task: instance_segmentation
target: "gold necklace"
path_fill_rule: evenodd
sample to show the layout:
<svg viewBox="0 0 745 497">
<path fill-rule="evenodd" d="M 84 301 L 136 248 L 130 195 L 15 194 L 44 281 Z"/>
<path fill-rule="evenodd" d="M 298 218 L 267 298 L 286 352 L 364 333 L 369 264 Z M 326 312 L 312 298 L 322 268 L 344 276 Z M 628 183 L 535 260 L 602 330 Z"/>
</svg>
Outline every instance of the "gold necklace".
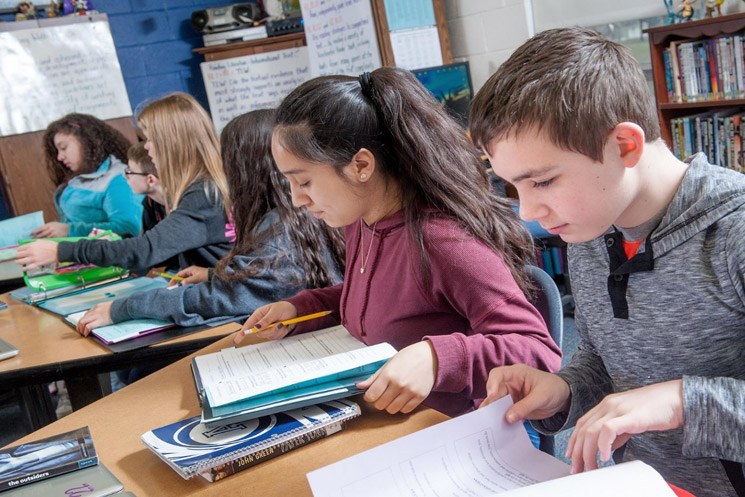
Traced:
<svg viewBox="0 0 745 497">
<path fill-rule="evenodd" d="M 369 247 L 368 248 L 367 255 L 362 254 L 362 250 L 364 249 L 363 242 L 363 225 L 364 221 L 360 219 L 360 246 L 361 260 L 360 273 L 364 274 L 366 266 L 369 261 L 371 251 L 374 240 L 375 233 L 377 221 L 373 225 L 372 235 Z"/>
</svg>

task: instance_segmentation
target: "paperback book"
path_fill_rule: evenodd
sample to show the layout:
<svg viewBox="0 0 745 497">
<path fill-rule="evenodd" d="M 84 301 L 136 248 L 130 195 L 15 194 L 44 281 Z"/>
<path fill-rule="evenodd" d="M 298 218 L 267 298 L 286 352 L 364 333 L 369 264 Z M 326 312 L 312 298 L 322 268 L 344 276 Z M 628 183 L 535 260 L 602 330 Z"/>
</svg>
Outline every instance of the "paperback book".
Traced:
<svg viewBox="0 0 745 497">
<path fill-rule="evenodd" d="M 142 437 L 144 443 L 183 478 L 188 479 L 199 474 L 211 483 L 297 448 L 340 431 L 347 421 L 360 415 L 361 411 L 356 403 L 346 400 L 339 400 L 315 405 L 245 421 L 225 424 L 214 427 L 208 427 L 201 423 L 199 416 L 183 420 L 145 433 Z"/>
<path fill-rule="evenodd" d="M 0 491 L 11 489 L 66 473 L 98 464 L 98 458 L 87 426 L 73 431 L 57 435 L 34 442 L 27 443 L 0 450 Z"/>
<path fill-rule="evenodd" d="M 374 374 L 397 351 L 387 343 L 368 346 L 351 336 L 343 326 L 337 326 L 276 341 L 269 341 L 238 348 L 230 347 L 219 352 L 196 357 L 192 362 L 197 392 L 202 404 L 202 422 L 209 426 L 244 420 L 350 396 L 360 393 L 355 384 Z"/>
</svg>

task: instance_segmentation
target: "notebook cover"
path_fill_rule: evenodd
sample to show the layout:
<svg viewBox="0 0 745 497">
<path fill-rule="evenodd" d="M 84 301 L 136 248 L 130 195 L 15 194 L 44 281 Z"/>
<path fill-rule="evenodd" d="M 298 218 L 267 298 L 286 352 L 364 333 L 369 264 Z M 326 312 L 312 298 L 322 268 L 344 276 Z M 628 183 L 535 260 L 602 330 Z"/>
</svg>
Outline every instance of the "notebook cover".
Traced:
<svg viewBox="0 0 745 497">
<path fill-rule="evenodd" d="M 98 458 L 87 426 L 76 430 L 39 440 L 10 447 L 0 450 L 0 492 L 5 490 L 40 481 L 48 478 L 98 464 Z"/>
<path fill-rule="evenodd" d="M 358 416 L 361 411 L 356 403 L 349 401 L 338 401 L 320 404 L 267 416 L 245 422 L 225 423 L 212 427 L 208 427 L 201 423 L 198 416 L 180 421 L 149 431 L 142 436 L 143 442 L 163 460 L 184 478 L 189 478 L 197 474 L 241 458 L 255 459 L 264 456 L 263 451 L 269 451 L 293 440 L 299 440 L 305 435 L 317 429 L 342 420 Z"/>
<path fill-rule="evenodd" d="M 97 465 L 38 482 L 8 491 L 2 494 L 5 497 L 104 497 L 115 494 L 123 489 L 123 484 L 107 469 L 102 465 Z"/>
</svg>

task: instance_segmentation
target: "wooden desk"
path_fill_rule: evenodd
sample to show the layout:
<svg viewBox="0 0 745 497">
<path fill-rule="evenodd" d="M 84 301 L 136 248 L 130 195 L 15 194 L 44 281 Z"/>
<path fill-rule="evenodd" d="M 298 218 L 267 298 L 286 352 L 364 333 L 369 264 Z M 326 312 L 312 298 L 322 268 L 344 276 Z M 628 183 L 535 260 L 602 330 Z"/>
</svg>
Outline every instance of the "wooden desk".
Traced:
<svg viewBox="0 0 745 497">
<path fill-rule="evenodd" d="M 57 419 L 47 394 L 44 390 L 46 383 L 61 379 L 65 380 L 73 409 L 78 409 L 102 397 L 106 391 L 98 381 L 98 374 L 150 363 L 161 360 L 175 360 L 195 351 L 240 328 L 239 324 L 233 323 L 213 328 L 141 349 L 115 354 L 91 338 L 82 337 L 58 316 L 32 306 L 17 301 L 4 293 L 0 298 L 10 305 L 8 309 L 0 311 L 0 336 L 20 350 L 17 356 L 0 362 L 0 385 L 5 388 L 18 390 L 28 416 L 27 421 L 31 429 L 37 429 Z"/>
<path fill-rule="evenodd" d="M 312 495 L 305 476 L 308 472 L 445 420 L 446 416 L 429 409 L 420 409 L 410 415 L 391 415 L 367 407 L 361 399 L 357 399 L 363 407 L 363 417 L 351 421 L 342 432 L 300 448 L 214 483 L 210 483 L 200 477 L 185 481 L 140 442 L 140 436 L 147 431 L 199 413 L 199 409 L 190 370 L 190 358 L 185 358 L 26 437 L 17 443 L 27 442 L 88 425 L 101 462 L 121 480 L 125 489 L 140 497 L 153 496 L 193 496 L 252 495 L 264 497 L 299 497 Z M 233 344 L 228 337 L 197 353 L 213 352 Z"/>
</svg>

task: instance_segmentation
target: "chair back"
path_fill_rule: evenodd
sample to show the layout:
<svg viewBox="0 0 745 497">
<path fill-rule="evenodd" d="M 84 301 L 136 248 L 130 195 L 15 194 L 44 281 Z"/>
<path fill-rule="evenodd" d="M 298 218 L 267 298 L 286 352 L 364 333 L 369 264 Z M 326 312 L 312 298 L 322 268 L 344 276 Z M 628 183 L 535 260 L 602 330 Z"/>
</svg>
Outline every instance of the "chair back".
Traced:
<svg viewBox="0 0 745 497">
<path fill-rule="evenodd" d="M 530 265 L 526 265 L 526 269 L 535 287 L 534 293 L 533 304 L 542 316 L 547 326 L 549 332 L 552 338 L 561 350 L 563 339 L 563 306 L 560 292 L 554 280 L 544 271 L 536 266 Z M 540 442 L 540 450 L 552 455 L 554 455 L 554 436 L 539 434 Z"/>
<path fill-rule="evenodd" d="M 560 349 L 562 348 L 564 319 L 563 316 L 563 306 L 560 292 L 554 280 L 543 270 L 536 266 L 531 265 L 527 265 L 526 269 L 535 287 L 535 295 L 532 302 L 543 318 L 551 336 Z"/>
</svg>

